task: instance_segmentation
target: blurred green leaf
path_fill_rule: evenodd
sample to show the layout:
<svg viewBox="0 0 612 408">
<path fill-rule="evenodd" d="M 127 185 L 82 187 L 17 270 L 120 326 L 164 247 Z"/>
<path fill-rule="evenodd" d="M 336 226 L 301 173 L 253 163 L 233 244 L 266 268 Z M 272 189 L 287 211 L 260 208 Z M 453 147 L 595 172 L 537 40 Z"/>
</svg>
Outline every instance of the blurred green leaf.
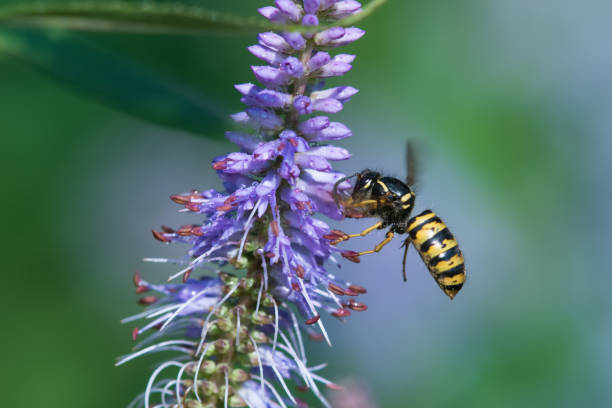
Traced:
<svg viewBox="0 0 612 408">
<path fill-rule="evenodd" d="M 187 34 L 218 33 L 241 33 L 268 30 L 303 31 L 309 29 L 299 25 L 279 25 L 271 23 L 259 17 L 243 17 L 178 2 L 174 3 L 144 2 L 139 3 L 122 1 L 104 2 L 79 2 L 64 3 L 38 2 L 0 7 L 0 24 L 71 29 L 91 31 Z M 364 7 L 362 12 L 334 23 L 334 25 L 348 26 L 356 23 L 369 15 L 387 0 L 372 0 Z"/>
<path fill-rule="evenodd" d="M 10 56 L 23 61 L 101 102 L 111 108 L 148 121 L 209 137 L 222 134 L 228 110 L 185 85 L 178 83 L 173 79 L 154 72 L 145 66 L 96 47 L 93 43 L 66 33 L 39 31 L 11 30 L 0 33 L 0 56 Z"/>
</svg>

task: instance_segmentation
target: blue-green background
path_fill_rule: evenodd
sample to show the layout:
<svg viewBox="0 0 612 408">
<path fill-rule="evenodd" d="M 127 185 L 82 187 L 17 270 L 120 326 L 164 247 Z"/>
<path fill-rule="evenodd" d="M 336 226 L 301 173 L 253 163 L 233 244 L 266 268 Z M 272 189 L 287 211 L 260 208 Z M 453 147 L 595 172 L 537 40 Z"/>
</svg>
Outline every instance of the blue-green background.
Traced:
<svg viewBox="0 0 612 408">
<path fill-rule="evenodd" d="M 313 362 L 329 361 L 325 375 L 338 381 L 351 376 L 367 386 L 380 407 L 604 407 L 612 405 L 610 266 L 612 123 L 612 4 L 608 1 L 473 1 L 443 2 L 391 0 L 361 24 L 368 34 L 346 50 L 357 55 L 353 71 L 333 84 L 351 84 L 361 90 L 337 117 L 353 129 L 354 137 L 339 144 L 353 151 L 352 159 L 337 166 L 347 173 L 370 166 L 402 178 L 405 140 L 416 140 L 420 163 L 417 209 L 432 208 L 446 221 L 462 245 L 468 269 L 468 283 L 452 303 L 437 287 L 414 252 L 409 257 L 409 281 L 402 283 L 400 240 L 358 265 L 345 264 L 338 274 L 369 289 L 363 300 L 370 310 L 354 315 L 343 324 L 326 317 L 335 347 L 322 344 L 309 344 Z M 137 268 L 150 280 L 162 281 L 174 267 L 141 263 L 146 256 L 173 256 L 185 248 L 162 246 L 150 237 L 151 227 L 197 222 L 197 217 L 178 213 L 168 194 L 219 185 L 210 167 L 211 158 L 233 148 L 221 138 L 225 125 L 210 117 L 209 138 L 156 125 L 109 108 L 111 102 L 126 112 L 156 100 L 133 93 L 134 83 L 112 71 L 115 62 L 172 85 L 190 98 L 195 95 L 224 115 L 242 109 L 232 84 L 254 80 L 248 66 L 258 63 L 246 50 L 256 35 L 214 36 L 181 36 L 54 33 L 42 38 L 39 31 L 0 28 L 0 34 L 16 34 L 31 41 L 30 57 L 61 56 L 64 66 L 52 75 L 24 59 L 0 53 L 0 172 L 2 179 L 2 335 L 1 406 L 14 407 L 122 407 L 144 388 L 154 357 L 115 368 L 113 358 L 129 350 L 131 326 L 120 326 L 120 318 L 138 311 L 130 278 Z M 249 16 L 268 2 L 246 0 L 222 6 Z M 110 83 L 125 93 L 119 104 L 98 92 Z M 381 234 L 346 246 L 369 249 Z M 342 229 L 353 231 L 367 226 L 364 220 L 342 223 Z M 109 65 L 99 64 L 83 52 L 104 56 Z M 223 2 L 203 1 L 207 8 Z"/>
</svg>

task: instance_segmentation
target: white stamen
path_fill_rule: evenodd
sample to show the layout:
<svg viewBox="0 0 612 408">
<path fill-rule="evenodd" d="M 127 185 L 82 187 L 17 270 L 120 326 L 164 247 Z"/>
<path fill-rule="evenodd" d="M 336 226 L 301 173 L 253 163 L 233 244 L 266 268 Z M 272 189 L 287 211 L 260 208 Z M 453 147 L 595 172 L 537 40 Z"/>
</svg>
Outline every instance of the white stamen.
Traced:
<svg viewBox="0 0 612 408">
<path fill-rule="evenodd" d="M 236 259 L 239 260 L 242 254 L 245 243 L 249 232 L 252 226 L 251 222 L 258 208 L 261 203 L 262 198 L 260 197 L 254 206 L 245 224 L 245 231 L 243 236 L 240 242 L 239 250 Z"/>
<path fill-rule="evenodd" d="M 185 264 L 186 262 L 182 260 L 177 259 L 161 258 L 153 258 L 147 257 L 149 258 L 143 258 L 142 260 L 143 262 L 156 263 L 164 263 L 181 264 Z"/>
<path fill-rule="evenodd" d="M 198 355 L 200 351 L 205 340 L 208 327 L 208 323 L 210 319 L 218 309 L 233 293 L 237 289 L 241 282 L 240 279 L 230 290 L 213 308 L 209 313 L 206 319 L 202 329 L 201 335 L 201 339 L 196 350 L 195 355 Z"/>
<path fill-rule="evenodd" d="M 149 318 L 169 311 L 179 307 L 179 305 L 174 305 L 170 306 L 161 306 L 157 308 L 148 310 L 138 314 L 130 316 L 125 318 L 120 321 L 123 324 L 143 318 Z"/>
<path fill-rule="evenodd" d="M 178 408 L 182 408 L 182 402 L 180 398 L 180 386 L 182 382 L 182 376 L 186 368 L 190 365 L 194 364 L 193 362 L 189 362 L 191 363 L 184 364 L 182 368 L 179 371 L 176 378 L 176 396 L 178 404 Z"/>
<path fill-rule="evenodd" d="M 301 333 L 297 319 L 294 313 L 290 309 L 290 313 L 292 318 L 293 327 L 296 334 L 298 340 L 297 342 L 299 346 L 301 357 L 305 364 L 307 360 L 306 358 L 305 349 L 302 338 Z"/>
<path fill-rule="evenodd" d="M 264 388 L 263 375 L 264 377 L 263 370 L 263 366 L 261 361 L 261 357 L 258 348 L 258 346 L 250 334 L 249 337 L 254 347 L 258 360 L 258 364 L 260 373 L 261 381 L 261 393 L 263 396 L 264 392 Z"/>
<path fill-rule="evenodd" d="M 145 404 L 145 408 L 149 408 L 149 400 L 153 385 L 155 379 L 160 372 L 164 369 L 168 367 L 173 366 L 181 367 L 183 365 L 174 361 L 170 361 L 162 364 L 154 370 L 146 386 L 144 400 Z"/>
<path fill-rule="evenodd" d="M 295 404 L 296 404 L 296 402 L 293 396 L 289 390 L 282 376 L 278 370 L 276 366 L 276 364 L 274 360 L 274 356 L 272 356 L 271 359 L 271 366 L 281 385 L 287 395 L 291 401 Z"/>
<path fill-rule="evenodd" d="M 236 326 L 236 336 L 235 343 L 237 349 L 239 346 L 240 327 L 240 308 L 237 308 L 236 311 L 236 317 L 237 321 Z"/>
<path fill-rule="evenodd" d="M 201 355 L 195 370 L 194 377 L 194 393 L 198 401 L 201 401 L 198 392 L 197 380 L 200 368 L 201 365 L 208 349 L 209 348 L 211 343 L 208 343 L 204 349 Z"/>
<path fill-rule="evenodd" d="M 258 292 L 255 314 L 257 314 L 259 310 L 260 305 L 261 297 L 264 287 L 264 280 L 262 279 L 260 283 L 260 288 Z"/>
<path fill-rule="evenodd" d="M 172 380 L 174 381 L 169 381 L 163 389 L 161 395 L 162 405 L 164 406 L 168 405 L 166 401 L 166 394 L 170 393 L 171 395 L 172 393 L 172 392 L 168 390 L 174 385 L 175 385 L 176 381 Z M 151 390 L 154 392 L 155 391 L 155 387 Z M 177 398 L 178 400 L 178 395 Z"/>
<path fill-rule="evenodd" d="M 257 251 L 259 253 L 262 259 L 262 265 L 264 280 L 264 290 L 267 291 L 268 289 L 268 279 L 267 266 L 267 262 L 264 254 L 262 248 Z"/>
<path fill-rule="evenodd" d="M 211 288 L 208 287 L 204 289 L 197 293 L 185 302 L 170 316 L 162 326 L 159 331 L 163 331 L 174 318 L 190 304 L 192 303 L 199 297 L 208 291 L 210 291 Z"/>
<path fill-rule="evenodd" d="M 327 363 L 323 363 L 312 367 L 310 367 L 308 369 L 311 373 L 323 369 L 329 365 Z"/>
<path fill-rule="evenodd" d="M 251 376 L 255 379 L 259 379 L 264 382 L 267 387 L 271 390 L 279 404 L 280 404 L 282 408 L 287 408 L 286 404 L 284 402 L 274 387 L 266 380 L 262 377 L 261 377 L 255 375 Z"/>
<path fill-rule="evenodd" d="M 229 387 L 229 384 L 228 373 L 226 369 L 225 372 L 225 384 L 224 403 L 224 408 L 228 408 Z"/>
<path fill-rule="evenodd" d="M 298 277 L 298 280 L 302 289 L 302 293 L 304 294 L 304 297 L 313 315 L 318 315 L 318 313 L 315 308 L 311 301 L 307 291 L 304 283 L 302 279 Z M 319 319 L 317 323 L 320 328 L 323 335 L 327 343 L 331 348 L 331 343 L 321 319 Z"/>
<path fill-rule="evenodd" d="M 334 301 L 339 308 L 341 308 L 343 307 L 338 297 L 332 292 L 328 289 L 325 291 L 319 290 L 321 289 L 317 289 L 314 291 L 322 296 L 330 298 Z"/>
<path fill-rule="evenodd" d="M 277 344 L 277 340 L 279 329 L 279 318 L 278 307 L 275 299 L 272 297 L 273 304 L 274 306 L 275 318 L 274 331 L 273 344 L 272 351 L 275 352 Z"/>
<path fill-rule="evenodd" d="M 179 345 L 196 346 L 195 342 L 183 340 L 172 340 L 159 343 L 154 345 L 138 351 L 127 356 L 119 360 L 114 366 L 119 366 L 133 359 L 138 357 L 151 351 L 162 351 L 159 349 L 178 349 L 175 347 L 167 347 L 165 346 Z M 187 352 L 191 352 L 191 350 L 184 348 L 177 348 L 180 350 L 184 350 Z"/>
</svg>

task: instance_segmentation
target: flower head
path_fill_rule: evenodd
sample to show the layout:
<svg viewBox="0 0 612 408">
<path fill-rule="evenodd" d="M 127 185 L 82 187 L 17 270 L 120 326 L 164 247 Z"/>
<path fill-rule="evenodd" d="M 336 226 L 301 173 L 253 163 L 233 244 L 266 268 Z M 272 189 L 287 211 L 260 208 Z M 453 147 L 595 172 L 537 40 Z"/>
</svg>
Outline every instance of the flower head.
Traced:
<svg viewBox="0 0 612 408">
<path fill-rule="evenodd" d="M 312 339 L 324 338 L 330 343 L 320 315 L 324 312 L 340 319 L 367 308 L 354 299 L 366 289 L 337 278 L 327 270 L 338 250 L 330 244 L 339 232 L 330 229 L 325 221 L 314 217 L 317 213 L 333 219 L 342 219 L 342 214 L 335 204 L 332 193 L 334 186 L 344 175 L 332 170 L 332 161 L 349 159 L 349 151 L 328 142 L 351 137 L 351 130 L 342 123 L 331 121 L 327 114 L 339 112 L 358 90 L 349 86 L 325 88 L 324 78 L 345 75 L 352 67 L 354 56 L 345 54 L 330 55 L 334 48 L 351 43 L 365 34 L 361 29 L 337 27 L 318 29 L 319 24 L 328 23 L 360 11 L 361 4 L 352 0 L 305 0 L 299 3 L 289 0 L 276 0 L 274 5 L 258 10 L 264 17 L 275 23 L 300 23 L 310 30 L 303 32 L 267 32 L 259 34 L 257 43 L 248 50 L 266 64 L 251 66 L 259 85 L 244 83 L 235 86 L 246 109 L 231 116 L 243 130 L 227 132 L 226 137 L 240 149 L 215 159 L 211 165 L 223 182 L 224 190 L 193 191 L 170 197 L 186 211 L 203 215 L 203 223 L 153 231 L 154 238 L 165 243 L 178 242 L 189 244 L 188 264 L 170 278 L 183 277 L 183 283 L 154 285 L 137 276 L 135 282 L 139 293 L 154 291 L 157 295 L 144 295 L 142 302 L 149 305 L 149 310 L 125 321 L 143 318 L 150 321 L 134 331 L 134 339 L 146 332 L 154 332 L 138 346 L 136 352 L 123 358 L 120 363 L 150 352 L 172 350 L 181 353 L 177 359 L 160 365 L 153 373 L 142 399 L 147 408 L 153 392 L 158 394 L 162 403 L 190 406 L 213 406 L 222 400 L 226 406 L 301 406 L 286 382 L 291 380 L 314 392 L 324 405 L 328 405 L 317 384 L 332 384 L 314 372 L 322 367 L 307 367 L 301 332 L 308 333 Z M 212 266 L 218 271 L 215 277 L 189 278 L 193 271 Z M 179 372 L 172 380 L 157 380 L 157 374 L 172 366 Z M 180 339 L 164 340 L 175 335 Z"/>
</svg>

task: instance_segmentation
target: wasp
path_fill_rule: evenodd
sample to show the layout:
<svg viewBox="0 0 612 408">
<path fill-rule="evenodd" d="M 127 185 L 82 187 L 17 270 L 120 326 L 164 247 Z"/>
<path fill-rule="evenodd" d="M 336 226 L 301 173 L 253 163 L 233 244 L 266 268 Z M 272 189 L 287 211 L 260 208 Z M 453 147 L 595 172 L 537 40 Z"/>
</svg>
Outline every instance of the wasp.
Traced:
<svg viewBox="0 0 612 408">
<path fill-rule="evenodd" d="M 365 236 L 373 231 L 388 228 L 385 239 L 371 250 L 355 253 L 354 257 L 378 252 L 397 235 L 408 234 L 403 244 L 404 250 L 402 265 L 403 278 L 406 282 L 406 259 L 410 243 L 414 246 L 434 279 L 445 294 L 452 300 L 462 287 L 466 278 L 464 258 L 456 240 L 443 221 L 432 211 L 428 209 L 413 217 L 411 215 L 415 201 L 415 192 L 409 187 L 414 185 L 416 170 L 413 147 L 408 143 L 406 150 L 408 168 L 406 182 L 393 177 L 385 176 L 378 172 L 367 169 L 339 180 L 334 184 L 333 195 L 336 203 L 346 217 L 351 218 L 376 217 L 380 221 L 356 234 L 346 234 L 338 231 L 331 242 L 334 245 L 352 238 Z M 338 190 L 339 185 L 353 178 L 357 178 L 350 195 L 342 195 Z"/>
</svg>

